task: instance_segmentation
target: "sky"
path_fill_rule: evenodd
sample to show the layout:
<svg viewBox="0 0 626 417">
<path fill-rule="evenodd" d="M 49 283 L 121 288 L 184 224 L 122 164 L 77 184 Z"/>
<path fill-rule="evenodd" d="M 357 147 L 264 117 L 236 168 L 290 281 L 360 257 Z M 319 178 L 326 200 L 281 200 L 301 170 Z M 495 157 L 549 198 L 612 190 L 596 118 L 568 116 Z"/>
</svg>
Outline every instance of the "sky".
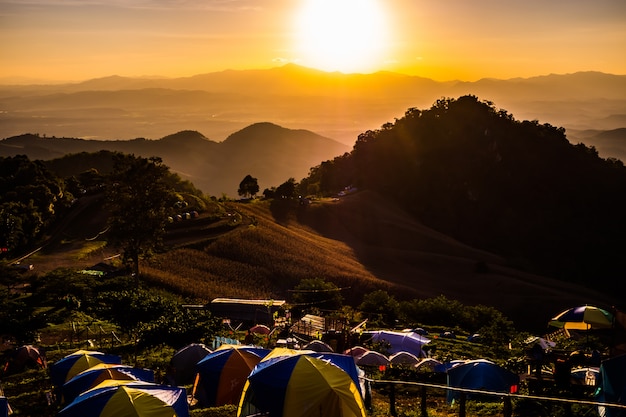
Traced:
<svg viewBox="0 0 626 417">
<path fill-rule="evenodd" d="M 293 63 L 327 71 L 367 73 L 384 70 L 431 78 L 439 81 L 454 80 L 473 81 L 482 78 L 509 78 L 591 71 L 626 74 L 626 1 L 620 0 L 301 0 L 0 0 L 0 80 L 41 80 L 78 81 L 112 75 L 181 77 L 232 69 L 262 69 Z"/>
</svg>

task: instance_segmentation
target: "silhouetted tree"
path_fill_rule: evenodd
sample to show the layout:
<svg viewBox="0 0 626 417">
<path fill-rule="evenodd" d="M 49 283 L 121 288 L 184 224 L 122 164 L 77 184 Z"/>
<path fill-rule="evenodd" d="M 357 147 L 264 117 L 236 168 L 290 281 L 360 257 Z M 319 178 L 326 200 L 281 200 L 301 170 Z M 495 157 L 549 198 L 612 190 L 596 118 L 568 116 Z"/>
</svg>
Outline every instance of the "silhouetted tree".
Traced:
<svg viewBox="0 0 626 417">
<path fill-rule="evenodd" d="M 172 187 L 167 185 L 166 180 L 169 170 L 158 157 L 144 158 L 120 154 L 115 157 L 115 168 L 111 178 L 111 182 L 107 190 L 107 206 L 110 211 L 108 239 L 114 247 L 119 247 L 123 252 L 123 259 L 130 265 L 135 276 L 137 287 L 139 284 L 139 258 L 148 255 L 161 247 L 168 216 L 173 213 L 174 205 L 178 199 Z"/>
<path fill-rule="evenodd" d="M 276 188 L 274 198 L 291 198 L 295 197 L 296 188 L 297 184 L 294 178 L 289 178 L 287 181 L 280 185 Z"/>
<path fill-rule="evenodd" d="M 312 279 L 304 279 L 292 290 L 293 294 L 293 299 L 296 311 L 336 310 L 340 308 L 343 302 L 343 297 L 340 292 L 340 288 L 331 282 L 327 282 L 320 278 L 314 278 Z"/>
<path fill-rule="evenodd" d="M 244 197 L 254 197 L 259 191 L 259 187 L 257 178 L 255 178 L 248 174 L 244 178 L 239 184 L 238 195 Z"/>
</svg>

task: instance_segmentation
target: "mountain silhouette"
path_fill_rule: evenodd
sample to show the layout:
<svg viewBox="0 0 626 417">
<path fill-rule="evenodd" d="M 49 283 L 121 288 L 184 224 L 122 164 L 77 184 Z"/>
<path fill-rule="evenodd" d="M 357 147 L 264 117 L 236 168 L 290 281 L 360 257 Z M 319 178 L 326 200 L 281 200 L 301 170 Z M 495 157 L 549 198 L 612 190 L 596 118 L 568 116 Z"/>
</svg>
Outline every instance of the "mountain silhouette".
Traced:
<svg viewBox="0 0 626 417">
<path fill-rule="evenodd" d="M 292 177 L 298 179 L 307 175 L 309 168 L 350 150 L 347 146 L 309 131 L 287 129 L 271 123 L 257 123 L 232 134 L 224 142 L 213 142 L 197 131 L 183 131 L 155 140 L 142 139 L 104 141 L 69 138 L 46 138 L 30 134 L 8 138 L 0 141 L 0 156 L 26 155 L 31 159 L 51 160 L 69 154 L 90 153 L 102 150 L 117 151 L 144 157 L 159 156 L 170 169 L 209 195 L 218 196 L 224 194 L 235 198 L 240 181 L 249 174 L 258 179 L 261 190 L 278 185 Z"/>
<path fill-rule="evenodd" d="M 522 119 L 545 122 L 572 130 L 610 130 L 626 127 L 626 100 L 622 92 L 626 90 L 626 76 L 591 72 L 584 72 L 502 80 L 486 79 L 471 82 L 453 81 L 441 82 L 419 77 L 387 72 L 367 74 L 347 74 L 321 71 L 290 64 L 281 67 L 253 70 L 230 70 L 179 78 L 134 78 L 114 76 L 61 85 L 0 85 L 0 139 L 27 133 L 104 140 L 143 138 L 156 139 L 176 131 L 191 130 L 203 132 L 214 141 L 221 142 L 231 134 L 259 121 L 269 121 L 291 129 L 306 129 L 336 140 L 351 147 L 362 132 L 376 128 L 398 117 L 408 108 L 425 108 L 443 97 L 455 97 L 470 94 L 493 101 Z M 600 156 L 626 159 L 623 149 L 607 148 Z M 586 137 L 585 145 L 595 145 L 594 138 Z M 570 140 L 574 143 L 580 138 L 574 135 Z"/>
</svg>

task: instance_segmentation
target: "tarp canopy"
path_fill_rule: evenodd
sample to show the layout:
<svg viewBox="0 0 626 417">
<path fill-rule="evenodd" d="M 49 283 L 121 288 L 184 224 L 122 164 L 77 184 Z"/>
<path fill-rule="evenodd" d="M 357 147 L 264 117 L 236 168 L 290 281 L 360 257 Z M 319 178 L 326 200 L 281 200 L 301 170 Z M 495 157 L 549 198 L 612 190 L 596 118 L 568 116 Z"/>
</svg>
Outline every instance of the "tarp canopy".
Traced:
<svg viewBox="0 0 626 417">
<path fill-rule="evenodd" d="M 505 369 L 490 361 L 482 359 L 477 360 L 471 360 L 453 367 L 447 371 L 447 386 L 454 387 L 494 392 L 510 393 L 513 386 L 519 385 L 520 380 L 518 375 Z M 458 392 L 450 390 L 448 391 L 448 401 L 458 397 Z"/>
<path fill-rule="evenodd" d="M 210 353 L 212 352 L 207 346 L 201 343 L 193 343 L 185 346 L 174 353 L 170 361 L 170 367 L 167 372 L 166 376 L 172 383 L 172 385 L 183 385 L 192 383 L 196 373 L 196 364 Z"/>
<path fill-rule="evenodd" d="M 599 376 L 599 385 L 597 399 L 598 401 L 626 405 L 626 354 L 625 354 L 601 362 Z M 622 417 L 626 416 L 626 410 L 612 407 L 599 407 L 599 413 L 601 417 Z"/>
<path fill-rule="evenodd" d="M 103 363 L 94 366 L 78 374 L 65 383 L 62 387 L 63 400 L 66 404 L 72 402 L 77 396 L 86 391 L 93 388 L 106 380 L 116 380 L 135 381 L 154 382 L 154 371 L 149 369 L 137 368 L 128 365 L 108 364 Z"/>
<path fill-rule="evenodd" d="M 237 417 L 249 416 L 259 413 L 271 417 L 312 417 L 322 416 L 365 417 L 363 400 L 356 385 L 346 372 L 329 362 L 306 354 L 301 355 L 283 356 L 259 363 L 249 376 L 238 409 Z"/>
<path fill-rule="evenodd" d="M 60 387 L 66 382 L 79 373 L 91 367 L 102 363 L 115 364 L 121 364 L 121 357 L 96 351 L 79 350 L 71 354 L 54 363 L 50 367 L 50 377 L 53 385 Z"/>
<path fill-rule="evenodd" d="M 213 407 L 228 404 L 238 404 L 244 386 L 248 376 L 254 368 L 270 350 L 260 348 L 245 347 L 238 348 L 232 347 L 228 349 L 220 349 L 208 355 L 197 363 L 196 368 L 198 375 L 194 384 L 194 395 L 200 406 Z"/>
<path fill-rule="evenodd" d="M 58 417 L 122 417 L 129 416 L 164 417 L 189 417 L 189 410 L 187 402 L 186 390 L 182 388 L 136 381 L 118 381 L 110 380 L 104 382 L 80 395 L 71 403 L 64 408 L 58 413 Z"/>
<path fill-rule="evenodd" d="M 549 325 L 569 330 L 584 330 L 607 329 L 612 327 L 614 318 L 612 313 L 598 307 L 588 305 L 584 305 L 568 309 L 560 313 L 549 321 Z"/>
<path fill-rule="evenodd" d="M 389 343 L 388 352 L 390 355 L 402 351 L 408 352 L 418 357 L 425 357 L 426 355 L 423 349 L 423 345 L 429 343 L 431 340 L 415 332 L 396 332 L 382 330 L 384 331 L 378 331 L 368 332 L 372 337 L 372 341 L 379 343 Z"/>
</svg>

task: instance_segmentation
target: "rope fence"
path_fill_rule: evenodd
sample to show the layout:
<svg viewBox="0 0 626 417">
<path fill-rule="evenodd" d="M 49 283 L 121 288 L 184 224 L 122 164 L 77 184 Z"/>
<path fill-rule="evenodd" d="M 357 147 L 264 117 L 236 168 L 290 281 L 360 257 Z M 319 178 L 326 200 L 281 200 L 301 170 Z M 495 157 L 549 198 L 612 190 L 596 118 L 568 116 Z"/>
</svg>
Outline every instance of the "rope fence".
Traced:
<svg viewBox="0 0 626 417">
<path fill-rule="evenodd" d="M 363 379 L 371 384 L 380 385 L 387 385 L 391 388 L 389 393 L 390 405 L 390 414 L 395 417 L 397 416 L 395 404 L 395 389 L 396 385 L 408 385 L 422 387 L 420 408 L 421 410 L 421 417 L 428 417 L 426 404 L 428 388 L 460 392 L 459 405 L 459 417 L 466 417 L 465 404 L 467 394 L 475 394 L 499 397 L 503 398 L 503 413 L 504 417 L 512 417 L 512 407 L 511 400 L 514 398 L 563 403 L 570 405 L 574 404 L 592 406 L 611 408 L 626 410 L 626 405 L 620 404 L 578 399 L 552 397 L 503 392 L 498 392 L 475 389 L 462 388 L 445 385 L 413 381 L 384 380 L 378 379 L 373 379 L 364 377 Z"/>
</svg>

